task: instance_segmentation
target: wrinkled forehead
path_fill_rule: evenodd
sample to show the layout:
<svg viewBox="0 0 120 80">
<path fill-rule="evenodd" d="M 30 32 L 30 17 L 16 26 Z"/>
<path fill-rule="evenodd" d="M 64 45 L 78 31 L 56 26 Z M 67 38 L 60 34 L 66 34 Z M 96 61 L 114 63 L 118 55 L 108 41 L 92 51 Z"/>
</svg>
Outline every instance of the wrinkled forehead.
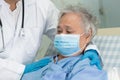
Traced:
<svg viewBox="0 0 120 80">
<path fill-rule="evenodd" d="M 61 16 L 59 20 L 59 27 L 65 26 L 63 27 L 67 26 L 65 27 L 71 27 L 72 29 L 77 28 L 78 29 L 79 28 L 83 29 L 81 28 L 84 28 L 84 25 L 82 17 L 78 14 L 76 13 L 68 13 L 61 15 Z"/>
</svg>

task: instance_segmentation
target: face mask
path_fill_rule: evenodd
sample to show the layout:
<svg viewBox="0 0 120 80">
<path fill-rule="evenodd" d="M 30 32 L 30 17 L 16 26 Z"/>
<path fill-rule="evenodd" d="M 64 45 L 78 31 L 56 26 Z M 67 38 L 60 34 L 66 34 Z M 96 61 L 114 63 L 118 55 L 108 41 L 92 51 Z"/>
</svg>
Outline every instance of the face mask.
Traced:
<svg viewBox="0 0 120 80">
<path fill-rule="evenodd" d="M 71 56 L 75 54 L 76 54 L 76 53 L 81 51 L 81 49 L 79 45 L 80 41 L 80 35 L 72 34 L 59 34 L 61 35 L 56 35 L 55 38 L 54 42 L 54 46 L 61 55 L 66 56 Z M 82 35 L 81 34 L 81 36 L 82 36 Z"/>
</svg>

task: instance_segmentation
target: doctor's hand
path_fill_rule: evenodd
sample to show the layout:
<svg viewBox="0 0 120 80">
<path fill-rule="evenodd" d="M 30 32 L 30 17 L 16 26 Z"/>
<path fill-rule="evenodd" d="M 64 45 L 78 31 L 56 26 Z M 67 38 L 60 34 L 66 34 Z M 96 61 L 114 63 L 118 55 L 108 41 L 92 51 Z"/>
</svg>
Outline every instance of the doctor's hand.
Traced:
<svg viewBox="0 0 120 80">
<path fill-rule="evenodd" d="M 51 62 L 51 58 L 49 57 L 45 57 L 47 58 L 44 58 L 36 62 L 34 62 L 30 64 L 26 65 L 25 69 L 23 74 L 24 74 L 38 70 L 45 66 L 50 62 Z"/>
<path fill-rule="evenodd" d="M 90 49 L 92 50 L 89 50 L 85 51 L 85 52 L 82 58 L 83 59 L 89 58 L 91 60 L 90 65 L 96 65 L 98 68 L 99 69 L 101 70 L 102 68 L 102 63 L 101 59 L 96 50 Z"/>
</svg>

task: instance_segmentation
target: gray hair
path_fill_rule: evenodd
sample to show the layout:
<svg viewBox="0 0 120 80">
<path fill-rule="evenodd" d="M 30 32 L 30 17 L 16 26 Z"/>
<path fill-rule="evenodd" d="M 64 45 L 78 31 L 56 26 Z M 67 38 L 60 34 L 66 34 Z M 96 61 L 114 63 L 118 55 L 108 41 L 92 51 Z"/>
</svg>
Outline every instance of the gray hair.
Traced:
<svg viewBox="0 0 120 80">
<path fill-rule="evenodd" d="M 61 10 L 59 18 L 60 20 L 62 16 L 68 13 L 75 13 L 79 14 L 83 21 L 84 26 L 85 24 L 85 30 L 87 34 L 91 28 L 92 32 L 92 38 L 96 35 L 97 31 L 97 21 L 96 17 L 89 13 L 88 10 L 87 10 L 84 8 L 80 6 L 69 6 L 65 8 L 66 9 Z"/>
</svg>

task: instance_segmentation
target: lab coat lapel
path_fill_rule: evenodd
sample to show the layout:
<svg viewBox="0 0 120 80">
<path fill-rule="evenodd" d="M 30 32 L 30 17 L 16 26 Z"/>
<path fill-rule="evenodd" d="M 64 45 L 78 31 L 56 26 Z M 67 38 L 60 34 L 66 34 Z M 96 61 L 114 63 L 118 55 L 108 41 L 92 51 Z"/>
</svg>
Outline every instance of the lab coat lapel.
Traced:
<svg viewBox="0 0 120 80">
<path fill-rule="evenodd" d="M 33 9 L 30 7 L 34 7 L 30 5 L 34 5 L 36 1 L 37 0 L 24 0 L 25 6 L 24 4 L 24 8 L 25 12 L 24 10 L 25 14 L 24 13 L 25 17 L 24 19 L 26 20 L 24 20 L 26 24 L 25 23 L 25 27 L 30 16 L 30 14 L 33 14 L 34 17 L 36 15 L 30 12 L 35 12 L 31 10 Z M 30 24 L 30 23 L 29 22 L 29 24 Z"/>
<path fill-rule="evenodd" d="M 12 17 L 11 15 L 10 17 L 10 14 L 8 10 L 10 10 L 6 7 L 5 6 L 5 5 L 1 5 L 1 12 L 0 10 L 1 14 L 1 20 L 3 16 L 3 19 L 5 19 L 11 29 L 12 26 L 13 28 L 14 22 L 11 21 L 14 21 Z M 8 5 L 6 5 L 6 6 L 7 6 Z"/>
<path fill-rule="evenodd" d="M 13 39 L 13 32 L 14 34 L 13 26 L 14 28 L 14 23 L 12 18 L 8 12 L 7 7 L 4 7 L 6 6 L 2 3 L 4 2 L 1 2 L 0 11 L 0 17 L 2 21 L 3 25 L 4 39 L 5 45 L 7 45 L 11 40 L 12 37 Z"/>
</svg>

